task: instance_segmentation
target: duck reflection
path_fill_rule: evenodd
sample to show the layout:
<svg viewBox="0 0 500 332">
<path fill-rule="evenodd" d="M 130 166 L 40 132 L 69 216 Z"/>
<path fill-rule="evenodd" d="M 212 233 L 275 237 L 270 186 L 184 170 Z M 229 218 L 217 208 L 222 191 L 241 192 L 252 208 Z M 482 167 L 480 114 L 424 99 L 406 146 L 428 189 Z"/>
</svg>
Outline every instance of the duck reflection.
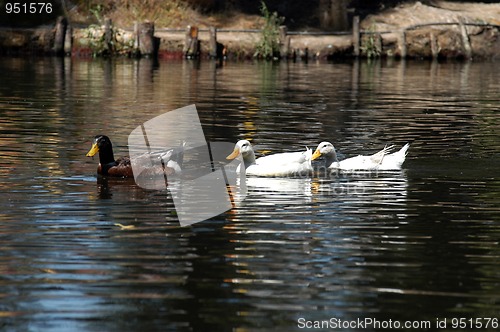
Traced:
<svg viewBox="0 0 500 332">
<path fill-rule="evenodd" d="M 282 202 L 288 200 L 292 200 L 296 203 L 300 201 L 305 203 L 311 201 L 312 191 L 312 179 L 308 177 L 306 178 L 276 178 L 250 177 L 246 178 L 242 177 L 237 179 L 235 186 L 231 186 L 230 188 L 235 205 L 244 204 L 245 201 L 249 200 L 251 201 L 269 199 L 278 202 Z"/>
<path fill-rule="evenodd" d="M 307 209 L 321 219 L 325 217 L 329 219 L 342 218 L 342 212 L 346 215 L 377 212 L 377 215 L 387 213 L 393 216 L 396 212 L 398 217 L 405 217 L 408 183 L 406 173 L 403 169 L 398 171 L 330 172 L 331 171 L 317 172 L 314 178 L 267 178 L 251 177 L 238 179 L 236 185 L 230 187 L 235 208 L 231 216 L 248 214 L 249 210 L 253 211 L 252 215 L 267 215 L 266 219 L 280 220 L 290 216 L 286 214 L 275 215 L 276 211 L 293 206 L 300 206 Z"/>
<path fill-rule="evenodd" d="M 406 209 L 408 181 L 405 170 L 398 171 L 358 172 L 336 172 L 328 174 L 326 177 L 317 179 L 314 186 L 315 196 L 315 203 L 319 204 L 317 213 L 326 214 L 330 213 L 334 210 L 337 215 L 341 212 L 345 212 L 346 215 L 367 213 L 370 214 L 376 213 L 378 217 L 384 214 L 393 217 L 396 212 L 398 218 L 406 217 Z"/>
<path fill-rule="evenodd" d="M 136 184 L 133 178 L 118 178 L 106 177 L 98 176 L 96 181 L 97 189 L 97 195 L 99 199 L 112 199 L 115 195 L 122 199 L 133 200 L 140 200 L 144 199 L 148 196 L 147 191 L 140 187 Z"/>
</svg>

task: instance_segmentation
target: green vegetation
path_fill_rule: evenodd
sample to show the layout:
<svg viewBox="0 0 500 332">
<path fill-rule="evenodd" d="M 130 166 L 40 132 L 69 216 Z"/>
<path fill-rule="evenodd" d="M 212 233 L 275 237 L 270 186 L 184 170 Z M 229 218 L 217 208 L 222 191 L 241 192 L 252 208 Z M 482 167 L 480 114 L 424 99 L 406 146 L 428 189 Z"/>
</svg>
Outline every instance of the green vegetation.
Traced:
<svg viewBox="0 0 500 332">
<path fill-rule="evenodd" d="M 264 25 L 262 29 L 260 42 L 256 46 L 256 51 L 254 55 L 256 57 L 267 59 L 279 58 L 280 49 L 279 34 L 279 29 L 280 25 L 284 22 L 284 18 L 278 16 L 277 12 L 270 12 L 266 5 L 264 1 L 261 1 L 261 13 L 264 19 Z"/>
<path fill-rule="evenodd" d="M 377 40 L 381 37 L 376 33 L 376 29 L 374 24 L 372 24 L 369 30 L 369 34 L 363 38 L 361 47 L 361 51 L 365 54 L 367 58 L 375 58 L 380 56 L 382 51 L 379 46 L 379 40 Z"/>
<path fill-rule="evenodd" d="M 88 45 L 94 57 L 99 56 L 109 56 L 119 54 L 127 54 L 133 51 L 133 44 L 134 42 L 132 38 L 124 38 L 125 32 L 112 25 L 109 28 L 107 36 L 104 26 L 105 23 L 104 6 L 99 4 L 89 9 L 89 11 L 94 17 L 98 24 L 93 24 L 84 30 L 84 33 L 88 40 Z"/>
</svg>

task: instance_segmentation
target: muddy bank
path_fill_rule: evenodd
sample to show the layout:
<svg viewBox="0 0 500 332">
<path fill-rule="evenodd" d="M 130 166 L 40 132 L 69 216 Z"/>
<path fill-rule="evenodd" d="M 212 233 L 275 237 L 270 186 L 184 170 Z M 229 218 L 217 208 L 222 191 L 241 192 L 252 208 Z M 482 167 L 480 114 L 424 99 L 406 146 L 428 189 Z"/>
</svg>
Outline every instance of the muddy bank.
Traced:
<svg viewBox="0 0 500 332">
<path fill-rule="evenodd" d="M 351 31 L 341 34 L 336 34 L 325 32 L 289 32 L 282 40 L 282 56 L 290 57 L 327 58 L 361 56 L 387 56 L 417 58 L 498 58 L 500 54 L 500 4 L 436 2 L 431 6 L 416 2 L 399 6 L 365 18 L 359 23 L 360 34 L 356 35 Z M 137 35 L 132 28 L 123 30 L 113 26 L 107 33 L 104 26 L 91 26 L 87 27 L 71 27 L 66 39 L 65 53 L 75 56 L 117 55 L 128 56 L 137 54 Z M 6 29 L 0 30 L 0 53 L 6 55 L 41 54 L 54 54 L 56 28 L 47 26 L 31 30 L 20 30 Z M 218 28 L 217 33 L 217 42 L 224 46 L 226 58 L 252 58 L 261 35 L 258 30 L 242 30 Z M 159 58 L 183 58 L 186 52 L 186 29 L 171 29 L 156 27 L 154 36 Z M 198 35 L 199 57 L 209 57 L 211 44 L 209 30 L 201 27 Z M 360 43 L 356 43 L 357 35 Z"/>
<path fill-rule="evenodd" d="M 470 3 L 459 3 L 444 1 L 434 1 L 432 6 L 417 2 L 410 4 L 404 4 L 377 14 L 366 17 L 361 24 L 361 28 L 366 31 L 379 32 L 381 40 L 381 53 L 385 55 L 402 55 L 405 51 L 407 56 L 417 58 L 441 57 L 446 58 L 466 57 L 479 58 L 497 58 L 500 54 L 500 4 Z M 401 38 L 405 38 L 406 50 L 402 49 L 402 43 Z"/>
</svg>

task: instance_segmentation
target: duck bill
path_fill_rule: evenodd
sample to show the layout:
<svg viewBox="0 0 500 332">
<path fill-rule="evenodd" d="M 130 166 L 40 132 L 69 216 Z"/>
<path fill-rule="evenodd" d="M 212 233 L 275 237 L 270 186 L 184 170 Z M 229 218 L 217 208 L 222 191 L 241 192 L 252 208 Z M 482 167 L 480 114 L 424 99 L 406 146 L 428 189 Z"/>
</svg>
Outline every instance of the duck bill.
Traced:
<svg viewBox="0 0 500 332">
<path fill-rule="evenodd" d="M 313 154 L 311 158 L 311 160 L 314 160 L 320 157 L 321 156 L 321 152 L 317 149 Z"/>
<path fill-rule="evenodd" d="M 232 160 L 238 157 L 240 153 L 240 152 L 239 148 L 236 147 L 232 153 L 226 157 L 226 159 L 231 160 Z"/>
<path fill-rule="evenodd" d="M 94 143 L 89 151 L 86 155 L 88 157 L 93 157 L 99 150 L 97 143 Z"/>
</svg>

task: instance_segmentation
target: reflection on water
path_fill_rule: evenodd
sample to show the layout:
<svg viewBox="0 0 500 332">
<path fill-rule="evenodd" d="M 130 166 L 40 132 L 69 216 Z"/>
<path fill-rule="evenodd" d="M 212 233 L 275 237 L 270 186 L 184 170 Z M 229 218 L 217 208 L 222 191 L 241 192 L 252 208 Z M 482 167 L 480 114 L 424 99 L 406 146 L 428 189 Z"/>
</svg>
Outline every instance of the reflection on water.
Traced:
<svg viewBox="0 0 500 332">
<path fill-rule="evenodd" d="M 2 191 L 0 203 L 0 326 L 8 330 L 98 331 L 107 330 L 294 330 L 299 316 L 309 320 L 372 318 L 383 320 L 431 320 L 447 317 L 496 317 L 499 310 L 499 192 L 499 66 L 494 63 L 361 62 L 351 63 L 228 63 L 220 69 L 210 62 L 161 62 L 158 67 L 146 60 L 81 61 L 73 59 L 0 59 L 0 69 L 7 79 L 0 86 L 0 186 Z M 345 158 L 378 150 L 387 144 L 412 144 L 402 172 L 318 174 L 305 178 L 250 178 L 232 187 L 234 208 L 221 215 L 189 228 L 180 228 L 170 192 L 145 190 L 126 179 L 96 179 L 97 160 L 84 157 L 95 134 L 106 134 L 112 138 L 116 157 L 127 154 L 127 136 L 135 127 L 159 114 L 195 103 L 208 142 L 233 142 L 243 138 L 251 140 L 258 154 L 301 150 L 329 139 Z"/>
</svg>

